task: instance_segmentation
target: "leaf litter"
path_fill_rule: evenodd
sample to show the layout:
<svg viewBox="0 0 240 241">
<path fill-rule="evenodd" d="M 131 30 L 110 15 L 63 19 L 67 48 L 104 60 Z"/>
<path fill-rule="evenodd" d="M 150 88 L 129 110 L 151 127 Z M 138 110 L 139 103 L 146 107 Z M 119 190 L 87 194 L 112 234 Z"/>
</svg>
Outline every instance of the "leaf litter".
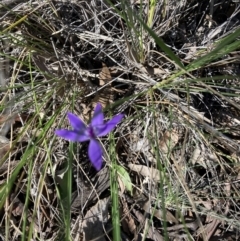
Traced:
<svg viewBox="0 0 240 241">
<path fill-rule="evenodd" d="M 101 102 L 102 106 L 116 114 L 124 112 L 128 119 L 116 129 L 115 136 L 118 144 L 116 150 L 118 162 L 129 175 L 126 181 L 132 185 L 127 188 L 123 181 L 119 178 L 119 194 L 121 205 L 121 234 L 123 240 L 142 240 L 144 236 L 151 240 L 164 240 L 167 233 L 169 240 L 239 240 L 239 218 L 239 115 L 239 49 L 190 73 L 196 78 L 205 79 L 205 83 L 212 91 L 195 81 L 186 82 L 187 76 L 182 76 L 175 80 L 173 85 L 154 90 L 151 95 L 143 92 L 170 76 L 175 69 L 175 65 L 158 47 L 152 37 L 144 36 L 144 59 L 139 58 L 136 32 L 129 30 L 125 21 L 104 1 L 57 1 L 47 2 L 31 1 L 30 5 L 16 1 L 2 1 L 0 8 L 4 20 L 1 26 L 1 30 L 7 29 L 11 31 L 1 33 L 1 58 L 0 62 L 1 100 L 1 110 L 0 123 L 2 127 L 0 149 L 1 160 L 0 177 L 1 185 L 5 185 L 7 179 L 17 168 L 19 162 L 25 158 L 30 144 L 36 147 L 34 154 L 28 156 L 28 162 L 19 171 L 9 195 L 9 206 L 1 207 L 1 237 L 8 236 L 12 240 L 19 240 L 23 232 L 23 215 L 27 209 L 26 226 L 27 233 L 34 222 L 34 239 L 51 240 L 61 240 L 63 225 L 60 208 L 61 201 L 56 191 L 62 184 L 68 153 L 68 142 L 57 140 L 53 143 L 53 131 L 61 126 L 67 127 L 67 123 L 62 121 L 72 104 L 71 97 L 77 96 L 71 111 L 87 122 L 97 103 Z M 232 1 L 175 1 L 169 0 L 165 6 L 161 0 L 157 3 L 154 21 L 152 28 L 186 65 L 195 60 L 214 47 L 214 42 L 239 28 L 239 5 Z M 111 240 L 111 219 L 109 197 L 109 160 L 97 174 L 89 162 L 87 154 L 87 144 L 83 143 L 76 147 L 74 154 L 71 214 L 72 240 L 90 240 L 94 238 L 101 240 Z M 29 205 L 24 209 L 26 201 L 30 161 L 34 162 L 31 177 Z M 130 5 L 134 12 L 138 11 L 142 1 L 131 1 Z M 56 172 L 49 166 L 45 173 L 44 165 L 49 157 Z M 4 226 L 6 217 L 10 220 L 8 235 Z M 148 3 L 143 0 L 143 14 L 147 13 Z M 107 150 L 109 145 L 107 139 L 103 139 L 102 144 Z M 51 118 L 56 118 L 47 131 L 45 127 L 51 125 Z M 42 139 L 43 135 L 47 142 L 48 150 Z M 26 22 L 20 19 L 28 14 Z M 163 224 L 164 218 L 167 224 L 166 231 Z M 161 184 L 164 190 L 159 197 Z M 136 20 L 135 28 L 141 27 Z M 15 25 L 17 19 L 22 21 Z M 120 1 L 112 1 L 117 5 Z M 129 55 L 137 56 L 131 59 Z M 220 75 L 222 79 L 215 79 Z"/>
</svg>

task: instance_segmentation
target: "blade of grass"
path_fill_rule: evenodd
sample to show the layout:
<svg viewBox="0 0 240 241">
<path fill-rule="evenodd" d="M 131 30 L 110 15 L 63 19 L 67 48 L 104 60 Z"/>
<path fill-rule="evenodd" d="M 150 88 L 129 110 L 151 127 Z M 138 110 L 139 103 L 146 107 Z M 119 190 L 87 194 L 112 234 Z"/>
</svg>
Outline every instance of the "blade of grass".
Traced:
<svg viewBox="0 0 240 241">
<path fill-rule="evenodd" d="M 9 196 L 10 192 L 12 189 L 12 187 L 20 171 L 27 162 L 29 157 L 32 157 L 33 159 L 34 151 L 34 145 L 30 144 L 29 144 L 21 159 L 19 163 L 14 170 L 9 178 L 9 181 L 3 184 L 0 188 L 0 209 L 2 209 L 7 197 Z"/>
<path fill-rule="evenodd" d="M 155 14 L 155 9 L 157 4 L 157 0 L 149 0 L 149 9 L 148 16 L 147 25 L 150 29 L 152 27 L 154 14 Z"/>
<path fill-rule="evenodd" d="M 111 199 L 112 203 L 112 215 L 113 235 L 113 240 L 115 241 L 119 241 L 121 240 L 120 229 L 120 222 L 119 205 L 118 192 L 118 188 L 117 175 L 118 177 L 117 168 L 117 163 L 115 149 L 115 143 L 114 138 L 112 133 L 110 133 L 110 158 L 111 162 L 110 177 Z"/>
<path fill-rule="evenodd" d="M 16 26 L 20 24 L 27 19 L 28 16 L 33 13 L 38 9 L 42 7 L 44 4 L 41 4 L 38 6 L 29 13 L 20 18 L 20 19 L 13 23 L 1 32 L 3 33 L 7 33 L 6 32 L 12 29 Z"/>
<path fill-rule="evenodd" d="M 65 227 L 65 240 L 67 241 L 71 241 L 71 236 L 70 232 L 71 228 L 71 211 L 72 185 L 72 167 L 74 148 L 74 143 L 70 142 L 69 148 L 68 161 L 67 159 L 68 170 L 67 170 L 65 178 L 66 180 L 65 191 L 63 188 L 63 192 L 66 194 L 66 198 L 63 198 L 65 199 L 61 201 L 64 201 L 64 207 L 65 213 L 64 217 Z M 65 197 L 65 195 L 63 196 Z"/>
<path fill-rule="evenodd" d="M 28 211 L 29 205 L 28 207 L 30 198 L 30 192 L 32 180 L 33 162 L 31 158 L 28 165 L 28 179 L 27 184 L 26 197 L 24 205 L 23 214 L 23 218 L 22 233 L 21 240 L 23 241 L 27 240 L 26 230 L 28 219 L 29 209 Z M 33 152 L 35 152 L 35 148 L 33 148 Z"/>
<path fill-rule="evenodd" d="M 67 167 L 68 165 L 66 174 L 64 177 L 65 181 L 63 181 L 63 185 L 65 183 L 67 184 L 61 187 L 62 193 L 63 194 L 59 197 L 62 197 L 62 201 L 64 210 L 64 219 L 65 227 L 64 225 L 65 233 L 65 240 L 67 241 L 71 241 L 71 232 L 70 234 L 71 226 L 71 213 L 72 193 L 72 166 L 74 155 L 76 144 L 72 142 L 70 142 L 69 147 L 69 151 L 67 165 L 66 163 Z M 74 109 L 74 104 L 76 100 L 76 93 L 74 93 L 72 100 L 72 109 Z"/>
<path fill-rule="evenodd" d="M 161 204 L 163 213 L 163 226 L 164 240 L 166 241 L 170 240 L 168 239 L 167 224 L 167 219 L 166 214 L 167 216 L 165 204 L 166 203 L 165 199 L 164 188 L 165 183 L 169 181 L 167 180 L 166 176 L 166 172 L 165 169 L 162 165 L 161 162 L 161 158 L 156 143 L 160 143 L 159 142 L 158 130 L 156 122 L 156 117 L 155 108 L 153 111 L 153 124 L 154 134 L 155 132 L 154 140 L 149 140 L 151 141 L 153 150 L 154 150 L 155 156 L 157 163 L 157 167 L 159 171 L 160 179 L 160 184 L 158 196 L 161 200 Z M 153 93 L 150 92 L 150 97 L 153 101 Z M 153 219 L 153 215 L 152 213 L 152 217 Z"/>
</svg>

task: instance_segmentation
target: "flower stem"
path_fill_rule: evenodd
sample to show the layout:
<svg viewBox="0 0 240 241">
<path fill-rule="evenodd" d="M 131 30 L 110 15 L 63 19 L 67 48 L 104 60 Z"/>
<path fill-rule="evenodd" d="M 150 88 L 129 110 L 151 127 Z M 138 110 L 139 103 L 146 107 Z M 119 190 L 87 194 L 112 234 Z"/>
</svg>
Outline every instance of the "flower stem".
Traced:
<svg viewBox="0 0 240 241">
<path fill-rule="evenodd" d="M 120 229 L 120 221 L 119 208 L 118 191 L 117 174 L 117 170 L 116 165 L 117 165 L 115 148 L 115 144 L 113 136 L 113 134 L 110 134 L 110 157 L 111 161 L 110 178 L 111 193 L 112 209 L 112 214 L 113 234 L 113 240 L 115 241 L 119 241 L 121 240 Z"/>
</svg>

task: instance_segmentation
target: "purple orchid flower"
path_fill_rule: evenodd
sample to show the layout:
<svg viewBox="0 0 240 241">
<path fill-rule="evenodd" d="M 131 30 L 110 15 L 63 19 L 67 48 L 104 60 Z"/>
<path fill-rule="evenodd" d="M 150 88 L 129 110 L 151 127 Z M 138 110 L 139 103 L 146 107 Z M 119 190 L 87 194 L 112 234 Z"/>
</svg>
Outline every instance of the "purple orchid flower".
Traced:
<svg viewBox="0 0 240 241">
<path fill-rule="evenodd" d="M 93 116 L 91 122 L 87 127 L 82 120 L 75 115 L 71 113 L 67 114 L 68 118 L 73 130 L 60 129 L 55 131 L 55 134 L 67 140 L 75 142 L 82 142 L 90 140 L 88 151 L 88 155 L 91 162 L 97 171 L 101 170 L 102 164 L 102 157 L 103 153 L 102 148 L 97 139 L 98 138 L 106 135 L 115 128 L 117 124 L 121 121 L 124 116 L 123 114 L 116 115 L 110 120 L 104 123 L 104 116 L 101 104 L 98 103 L 95 108 Z"/>
</svg>

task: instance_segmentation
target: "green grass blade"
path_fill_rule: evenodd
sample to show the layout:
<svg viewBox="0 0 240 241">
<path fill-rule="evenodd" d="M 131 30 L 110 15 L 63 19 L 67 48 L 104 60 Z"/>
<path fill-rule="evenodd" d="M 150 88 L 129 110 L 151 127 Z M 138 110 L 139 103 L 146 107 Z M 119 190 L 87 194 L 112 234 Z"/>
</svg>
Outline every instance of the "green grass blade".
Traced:
<svg viewBox="0 0 240 241">
<path fill-rule="evenodd" d="M 204 66 L 205 65 L 231 52 L 239 48 L 240 44 L 240 40 L 236 40 L 236 41 L 228 45 L 224 45 L 220 47 L 219 46 L 217 47 L 212 51 L 204 56 L 201 57 L 194 61 L 186 67 L 187 72 L 188 71 L 191 71 Z M 231 35 L 230 38 L 231 40 Z"/>
<path fill-rule="evenodd" d="M 176 65 L 182 68 L 184 68 L 184 66 L 181 61 L 174 53 L 164 42 L 162 39 L 157 36 L 155 32 L 144 23 L 142 19 L 137 16 L 136 16 L 143 26 L 153 38 L 158 46 L 168 55 L 170 59 L 174 61 Z"/>
<path fill-rule="evenodd" d="M 26 240 L 26 230 L 28 219 L 27 220 L 29 211 L 28 210 L 29 206 L 28 206 L 30 198 L 30 193 L 32 178 L 33 164 L 33 160 L 30 159 L 28 167 L 28 179 L 27 186 L 26 197 L 24 207 L 23 214 L 23 218 L 22 233 L 21 240 L 24 241 Z M 34 149 L 33 150 L 34 152 Z"/>
<path fill-rule="evenodd" d="M 29 145 L 24 153 L 24 154 L 19 163 L 14 170 L 9 178 L 9 181 L 3 184 L 0 188 L 0 209 L 2 209 L 7 197 L 9 196 L 10 192 L 15 181 L 19 173 L 22 168 L 27 162 L 29 160 L 28 158 L 32 157 L 34 153 L 34 145 L 30 144 Z"/>
<path fill-rule="evenodd" d="M 118 184 L 117 179 L 118 175 L 116 166 L 117 164 L 115 149 L 115 144 L 112 132 L 110 135 L 110 158 L 111 162 L 110 179 L 111 196 L 112 206 L 112 215 L 113 235 L 113 240 L 115 241 L 119 241 L 121 240 L 120 229 L 120 219 L 119 208 L 118 189 Z"/>
<path fill-rule="evenodd" d="M 148 16 L 147 25 L 150 29 L 152 26 L 153 22 L 153 18 L 154 16 L 157 3 L 157 0 L 149 0 L 149 9 Z"/>
</svg>

